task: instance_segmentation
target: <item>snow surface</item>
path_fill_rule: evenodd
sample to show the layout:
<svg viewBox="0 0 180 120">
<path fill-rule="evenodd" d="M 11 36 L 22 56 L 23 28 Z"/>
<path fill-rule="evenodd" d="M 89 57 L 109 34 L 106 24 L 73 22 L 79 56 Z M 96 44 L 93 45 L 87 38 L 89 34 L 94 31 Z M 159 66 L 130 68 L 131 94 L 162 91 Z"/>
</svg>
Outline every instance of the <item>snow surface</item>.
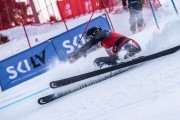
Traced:
<svg viewBox="0 0 180 120">
<path fill-rule="evenodd" d="M 35 78 L 10 89 L 4 92 L 0 93 L 0 112 L 1 120 L 93 120 L 148 120 L 179 120 L 180 118 L 179 111 L 180 113 L 180 69 L 180 51 L 175 53 L 146 63 L 121 74 L 108 79 L 108 80 L 102 82 L 88 87 L 71 94 L 49 104 L 42 106 L 38 105 L 37 100 L 38 98 L 60 90 L 64 88 L 57 90 L 53 90 L 49 88 L 49 82 L 53 80 L 64 78 L 95 70 L 93 65 L 91 64 L 96 57 L 101 56 L 106 56 L 105 50 L 101 49 L 92 53 L 85 58 L 81 59 L 74 64 L 62 64 L 55 60 L 55 67 L 48 72 Z M 143 31 L 130 37 L 138 41 L 141 46 L 143 51 L 141 54 L 151 54 L 180 44 L 180 21 L 179 16 L 176 16 L 170 4 L 167 4 L 167 0 L 164 0 L 163 7 L 158 11 L 157 16 L 160 23 L 160 30 L 157 30 L 152 17 L 144 17 L 148 20 L 147 25 Z M 125 35 L 131 35 L 127 27 L 122 29 L 118 28 L 118 25 L 114 25 L 116 31 L 123 33 L 123 29 Z M 111 14 L 111 18 L 115 21 L 117 17 L 128 18 L 128 12 L 120 15 L 115 15 Z M 37 36 L 45 37 L 38 30 Z M 180 2 L 176 0 L 177 6 L 179 9 Z M 124 26 L 129 26 L 128 21 L 126 21 Z M 4 31 L 7 35 L 10 30 Z"/>
</svg>

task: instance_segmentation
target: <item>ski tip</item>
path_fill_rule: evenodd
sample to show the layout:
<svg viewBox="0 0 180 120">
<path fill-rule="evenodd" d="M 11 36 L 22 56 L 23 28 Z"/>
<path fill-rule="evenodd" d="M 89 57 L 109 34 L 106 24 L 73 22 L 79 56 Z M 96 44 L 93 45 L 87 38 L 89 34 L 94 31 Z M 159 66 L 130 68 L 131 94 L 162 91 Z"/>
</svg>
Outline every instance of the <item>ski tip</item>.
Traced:
<svg viewBox="0 0 180 120">
<path fill-rule="evenodd" d="M 42 99 L 44 98 L 39 98 L 38 100 L 38 104 L 43 105 L 47 103 Z"/>
<path fill-rule="evenodd" d="M 60 86 L 56 86 L 58 85 L 54 82 L 50 82 L 50 87 L 54 89 L 54 88 L 58 88 Z"/>
</svg>

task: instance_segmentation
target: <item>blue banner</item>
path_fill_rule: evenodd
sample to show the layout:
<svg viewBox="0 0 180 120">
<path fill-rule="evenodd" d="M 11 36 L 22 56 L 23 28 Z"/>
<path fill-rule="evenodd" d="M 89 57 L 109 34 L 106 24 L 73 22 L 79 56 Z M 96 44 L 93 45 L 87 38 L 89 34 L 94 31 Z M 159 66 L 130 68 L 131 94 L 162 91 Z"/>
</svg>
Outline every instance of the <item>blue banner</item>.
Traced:
<svg viewBox="0 0 180 120">
<path fill-rule="evenodd" d="M 62 61 L 66 61 L 68 56 L 72 55 L 72 54 L 76 48 L 77 46 L 77 44 L 79 49 L 86 41 L 84 38 L 85 38 L 85 34 L 83 37 L 79 45 L 78 45 L 78 43 L 86 27 L 87 23 L 85 23 L 81 25 L 66 32 L 53 38 L 52 37 L 52 42 L 55 47 L 58 54 L 60 60 Z M 103 29 L 109 30 L 111 29 L 107 19 L 105 15 L 101 15 L 103 16 L 100 16 L 94 19 L 92 19 L 88 26 L 88 28 L 95 26 L 99 26 Z"/>
<path fill-rule="evenodd" d="M 1 62 L 0 63 L 0 79 L 1 87 L 3 91 L 14 86 L 19 84 L 30 79 L 43 73 L 47 71 L 48 69 L 48 65 L 53 62 L 52 61 L 54 58 L 55 56 L 57 59 L 57 55 L 51 43 L 51 41 L 47 41 L 30 49 L 23 52 L 7 59 Z"/>
<path fill-rule="evenodd" d="M 86 27 L 87 22 L 83 24 L 55 37 L 48 41 L 40 44 L 25 51 L 9 58 L 1 62 L 0 63 L 0 80 L 1 88 L 3 91 L 8 89 L 19 84 L 39 75 L 47 71 L 49 66 L 55 58 L 59 58 L 61 62 L 62 61 L 66 61 L 68 56 L 72 54 L 76 47 L 80 39 L 82 34 Z M 102 28 L 103 29 L 110 30 L 110 27 L 107 19 L 105 15 L 92 19 L 88 27 L 89 28 L 93 26 L 101 26 Z M 79 48 L 87 41 L 83 38 L 81 41 L 80 45 L 78 45 Z"/>
</svg>

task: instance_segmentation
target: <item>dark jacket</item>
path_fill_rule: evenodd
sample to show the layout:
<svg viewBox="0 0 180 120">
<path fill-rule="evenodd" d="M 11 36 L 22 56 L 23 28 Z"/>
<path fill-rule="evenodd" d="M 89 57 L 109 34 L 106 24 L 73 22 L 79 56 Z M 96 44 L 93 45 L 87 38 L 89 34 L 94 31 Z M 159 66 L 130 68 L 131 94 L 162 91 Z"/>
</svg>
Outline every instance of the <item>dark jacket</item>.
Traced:
<svg viewBox="0 0 180 120">
<path fill-rule="evenodd" d="M 86 56 L 87 52 L 90 48 L 94 46 L 100 42 L 101 42 L 101 45 L 104 49 L 105 47 L 106 52 L 111 56 L 117 55 L 115 54 L 119 51 L 123 44 L 129 40 L 131 39 L 124 36 L 121 34 L 106 30 L 101 30 L 103 31 L 99 31 L 92 39 L 87 42 L 73 55 L 74 59 L 75 60 L 76 60 L 81 57 L 84 56 Z"/>
<path fill-rule="evenodd" d="M 129 9 L 141 10 L 142 8 L 142 0 L 128 0 L 128 5 Z M 127 6 L 126 0 L 122 0 L 122 4 L 123 6 Z"/>
</svg>

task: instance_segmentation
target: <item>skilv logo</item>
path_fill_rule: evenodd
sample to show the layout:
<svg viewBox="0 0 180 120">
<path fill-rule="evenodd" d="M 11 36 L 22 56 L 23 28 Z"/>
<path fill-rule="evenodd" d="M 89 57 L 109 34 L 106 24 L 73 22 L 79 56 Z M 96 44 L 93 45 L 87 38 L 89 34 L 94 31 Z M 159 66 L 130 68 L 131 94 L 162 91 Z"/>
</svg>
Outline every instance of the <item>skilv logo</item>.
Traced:
<svg viewBox="0 0 180 120">
<path fill-rule="evenodd" d="M 66 53 L 69 54 L 73 52 L 74 52 L 76 46 L 78 46 L 79 49 L 81 46 L 82 45 L 78 45 L 79 39 L 80 41 L 81 42 L 83 43 L 81 44 L 85 44 L 85 42 L 86 42 L 84 38 L 82 36 L 82 39 L 80 40 L 81 36 L 81 34 L 79 34 L 79 38 L 78 40 L 78 36 L 76 36 L 74 37 L 72 42 L 73 42 L 72 44 L 70 40 L 64 40 L 62 44 L 64 48 L 68 49 L 67 50 Z"/>
<path fill-rule="evenodd" d="M 17 68 L 14 66 L 10 66 L 6 68 L 6 71 L 10 74 L 11 74 L 9 77 L 9 79 L 15 79 L 18 75 L 18 73 L 25 73 L 32 70 L 31 66 L 30 68 L 30 64 L 31 64 L 33 68 L 35 68 L 39 67 L 44 64 L 45 64 L 45 50 L 43 50 L 41 55 L 34 55 L 34 56 L 29 58 L 30 63 L 28 63 L 28 61 L 29 60 L 25 59 L 22 61 L 18 62 L 17 67 Z"/>
</svg>

